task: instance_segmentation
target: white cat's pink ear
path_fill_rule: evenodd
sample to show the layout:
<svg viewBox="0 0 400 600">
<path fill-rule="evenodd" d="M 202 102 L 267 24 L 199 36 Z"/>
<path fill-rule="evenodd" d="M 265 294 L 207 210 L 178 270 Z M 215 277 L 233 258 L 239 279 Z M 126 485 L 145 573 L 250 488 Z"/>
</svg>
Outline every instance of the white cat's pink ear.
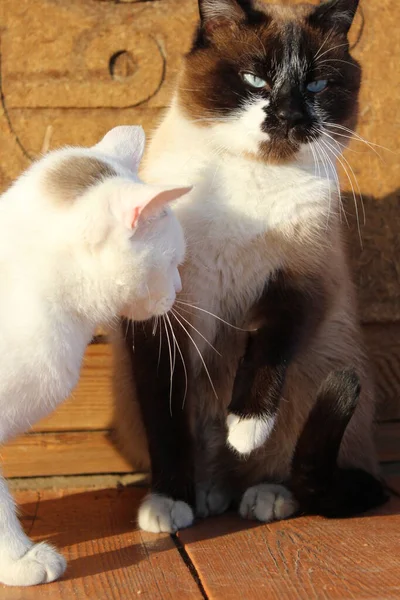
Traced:
<svg viewBox="0 0 400 600">
<path fill-rule="evenodd" d="M 164 206 L 187 194 L 192 190 L 192 186 L 178 187 L 162 187 L 146 185 L 141 185 L 141 189 L 135 197 L 135 205 L 138 201 L 138 205 L 134 207 L 132 214 L 131 227 L 134 228 L 141 217 L 147 218 L 161 211 Z"/>
<path fill-rule="evenodd" d="M 109 131 L 94 148 L 114 158 L 120 162 L 126 167 L 136 172 L 137 171 L 144 152 L 146 138 L 143 128 L 139 126 L 118 126 Z"/>
</svg>

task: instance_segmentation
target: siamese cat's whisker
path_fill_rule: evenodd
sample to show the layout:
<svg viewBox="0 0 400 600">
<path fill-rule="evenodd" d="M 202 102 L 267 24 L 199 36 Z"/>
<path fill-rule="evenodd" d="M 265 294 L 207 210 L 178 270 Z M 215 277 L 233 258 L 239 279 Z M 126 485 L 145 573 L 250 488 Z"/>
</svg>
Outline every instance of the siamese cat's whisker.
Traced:
<svg viewBox="0 0 400 600">
<path fill-rule="evenodd" d="M 315 59 L 313 60 L 317 60 L 318 56 L 319 56 L 321 51 L 329 40 L 330 40 L 333 34 L 333 30 L 332 29 L 326 37 L 324 37 L 323 41 L 313 58 Z M 276 55 L 275 53 L 274 57 L 275 63 L 276 61 Z"/>
<path fill-rule="evenodd" d="M 216 391 L 210 374 L 204 359 L 196 343 L 193 338 L 189 332 L 180 320 L 178 316 L 174 313 L 172 313 L 172 314 L 184 331 L 185 331 L 189 338 L 192 342 L 199 356 L 205 370 L 212 389 L 215 396 L 218 401 L 218 396 Z"/>
<path fill-rule="evenodd" d="M 338 150 L 338 151 L 342 153 L 344 150 L 348 149 L 346 145 L 338 141 L 324 129 L 321 129 L 320 132 L 323 136 L 325 136 L 329 138 L 339 147 Z"/>
<path fill-rule="evenodd" d="M 315 151 L 312 145 L 310 143 L 310 150 L 313 156 L 314 166 L 314 176 L 320 178 L 320 168 L 317 157 L 316 156 Z M 318 169 L 318 176 L 317 173 L 317 167 Z M 313 141 L 315 141 L 314 139 Z"/>
<path fill-rule="evenodd" d="M 361 249 L 363 248 L 359 216 L 359 212 L 358 207 L 356 194 L 352 179 L 346 166 L 346 162 L 350 166 L 348 162 L 343 155 L 336 154 L 331 144 L 325 140 L 320 141 L 328 148 L 329 148 L 345 171 L 347 177 L 351 187 L 354 203 L 356 215 L 357 226 L 360 243 Z M 358 181 L 356 181 L 360 193 L 360 187 L 359 189 Z M 353 175 L 354 177 L 354 170 Z"/>
<path fill-rule="evenodd" d="M 177 339 L 170 319 L 168 314 L 165 315 L 165 316 L 169 324 L 174 341 L 175 344 L 181 358 L 185 376 L 185 389 L 183 401 L 182 405 L 182 409 L 184 408 L 187 395 L 188 385 L 188 380 L 187 369 L 183 354 L 180 347 Z"/>
<path fill-rule="evenodd" d="M 236 330 L 247 333 L 254 330 L 249 330 L 238 327 L 226 321 L 220 317 L 213 313 L 205 309 L 186 302 L 177 300 L 176 303 L 183 304 L 207 314 L 213 317 L 222 322 L 228 326 Z"/>
<path fill-rule="evenodd" d="M 346 211 L 344 205 L 342 198 L 342 194 L 340 184 L 339 178 L 337 174 L 337 171 L 333 162 L 327 150 L 320 145 L 320 149 L 321 153 L 325 156 L 328 163 L 332 165 L 338 196 L 338 203 L 340 211 L 340 215 L 343 215 L 346 224 L 349 229 L 349 224 Z"/>
<path fill-rule="evenodd" d="M 318 142 L 318 147 L 322 157 L 323 155 L 327 163 L 331 165 L 335 183 L 338 195 L 338 202 L 340 213 L 340 215 L 343 214 L 347 227 L 349 227 L 349 225 L 347 217 L 346 212 L 343 205 L 342 196 L 340 187 L 340 183 L 338 178 L 335 166 L 332 160 L 326 150 L 321 146 L 320 142 Z M 320 141 L 322 141 L 321 139 L 320 137 Z"/>
<path fill-rule="evenodd" d="M 376 153 L 379 158 L 382 158 L 380 154 L 374 148 L 379 148 L 393 153 L 393 150 L 387 147 L 377 144 L 366 139 L 359 134 L 355 131 L 342 125 L 328 122 L 324 122 L 324 126 L 332 128 L 336 128 L 344 131 L 349 134 L 350 139 L 355 139 L 366 144 L 368 146 Z M 335 135 L 340 135 L 335 132 L 334 131 Z"/>
<path fill-rule="evenodd" d="M 172 418 L 172 396 L 173 378 L 172 359 L 172 355 L 171 344 L 168 330 L 166 322 L 165 315 L 163 315 L 162 318 L 167 338 L 170 366 L 170 391 L 169 400 L 170 414 Z"/>
<path fill-rule="evenodd" d="M 317 60 L 328 53 L 336 49 L 346 46 L 348 46 L 348 44 L 347 42 L 331 47 L 333 48 L 330 48 L 321 53 L 317 53 L 317 55 L 315 55 L 314 59 Z"/>
<path fill-rule="evenodd" d="M 342 152 L 340 148 L 338 148 L 338 151 L 347 164 L 350 169 L 358 188 L 359 195 L 363 214 L 363 224 L 365 227 L 366 221 L 366 217 L 363 197 L 357 178 L 351 165 L 344 155 L 342 155 Z M 340 147 L 342 145 L 325 131 L 324 134 L 332 140 L 335 145 Z"/>
<path fill-rule="evenodd" d="M 332 193 L 330 187 L 329 189 L 329 197 L 328 212 L 327 216 L 326 229 L 328 229 L 330 219 L 331 209 Z M 319 149 L 319 155 L 321 159 L 323 167 L 324 167 L 325 175 L 328 179 L 328 169 L 322 154 Z M 316 148 L 316 152 L 317 152 L 319 147 L 317 144 Z M 320 168 L 319 170 L 319 176 L 320 174 Z M 312 146 L 309 147 L 312 148 Z"/>
<path fill-rule="evenodd" d="M 219 356 L 223 356 L 220 353 L 195 326 L 190 323 L 190 321 L 185 318 L 175 307 L 170 310 L 174 313 L 175 313 L 180 316 L 181 320 L 182 319 L 205 341 Z"/>
<path fill-rule="evenodd" d="M 319 65 L 332 62 L 336 62 L 343 63 L 358 69 L 361 70 L 361 67 L 358 65 L 354 63 L 349 62 L 342 59 L 330 58 L 332 59 L 324 59 L 324 60 L 319 62 Z"/>
</svg>

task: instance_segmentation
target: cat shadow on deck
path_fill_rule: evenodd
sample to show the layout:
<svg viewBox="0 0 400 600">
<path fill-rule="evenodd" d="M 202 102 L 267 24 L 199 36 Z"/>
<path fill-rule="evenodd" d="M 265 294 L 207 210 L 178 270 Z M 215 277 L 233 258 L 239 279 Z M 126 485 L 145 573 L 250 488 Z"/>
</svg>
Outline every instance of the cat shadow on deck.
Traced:
<svg viewBox="0 0 400 600">
<path fill-rule="evenodd" d="M 192 527 L 179 533 L 177 539 L 167 534 L 152 534 L 139 531 L 136 525 L 136 512 L 146 491 L 142 488 L 130 486 L 123 489 L 101 489 L 74 493 L 73 489 L 64 496 L 46 499 L 47 492 L 38 491 L 35 501 L 33 492 L 28 493 L 33 500 L 20 506 L 21 520 L 26 531 L 37 541 L 46 540 L 55 545 L 63 552 L 68 560 L 68 568 L 61 581 L 69 581 L 134 566 L 141 571 L 140 563 L 150 560 L 148 555 L 174 551 L 184 545 L 222 538 L 219 543 L 228 544 L 234 535 L 234 544 L 243 544 L 250 534 L 255 539 L 261 538 L 273 546 L 277 537 L 285 544 L 301 543 L 307 538 L 334 527 L 336 534 L 345 536 L 349 527 L 356 527 L 360 537 L 365 536 L 367 542 L 372 518 L 379 517 L 384 528 L 392 516 L 400 513 L 400 499 L 394 497 L 384 506 L 355 520 L 327 520 L 320 517 L 303 517 L 267 524 L 241 519 L 237 514 L 230 512 L 222 516 L 200 520 Z M 369 522 L 363 524 L 364 518 Z M 45 497 L 39 501 L 40 495 Z"/>
</svg>

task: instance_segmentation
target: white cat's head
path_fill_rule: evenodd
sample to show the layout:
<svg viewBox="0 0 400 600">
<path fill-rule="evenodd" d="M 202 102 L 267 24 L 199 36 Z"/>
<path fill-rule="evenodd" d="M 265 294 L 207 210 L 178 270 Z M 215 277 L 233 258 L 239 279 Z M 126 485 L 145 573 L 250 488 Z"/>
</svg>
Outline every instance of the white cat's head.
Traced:
<svg viewBox="0 0 400 600">
<path fill-rule="evenodd" d="M 90 149 L 70 148 L 55 152 L 46 157 L 39 172 L 45 205 L 53 207 L 50 211 L 56 227 L 53 231 L 54 248 L 65 246 L 69 250 L 64 256 L 71 257 L 71 265 L 65 264 L 65 270 L 76 274 L 80 285 L 76 287 L 74 301 L 85 310 L 93 310 L 99 319 L 116 313 L 138 321 L 163 314 L 171 308 L 181 287 L 178 265 L 183 261 L 185 247 L 183 233 L 178 221 L 169 207 L 169 203 L 190 191 L 188 187 L 167 187 L 147 185 L 138 178 L 137 171 L 143 153 L 145 138 L 141 127 L 117 127 L 107 134 L 100 143 Z"/>
</svg>

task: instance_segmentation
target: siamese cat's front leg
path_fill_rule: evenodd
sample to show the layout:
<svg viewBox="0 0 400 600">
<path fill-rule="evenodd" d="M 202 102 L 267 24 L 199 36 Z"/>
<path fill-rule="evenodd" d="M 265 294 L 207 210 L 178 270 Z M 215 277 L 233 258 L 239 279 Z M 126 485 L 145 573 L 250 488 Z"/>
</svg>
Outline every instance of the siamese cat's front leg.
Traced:
<svg viewBox="0 0 400 600">
<path fill-rule="evenodd" d="M 273 430 L 279 407 L 279 402 L 284 384 L 287 368 L 296 355 L 313 336 L 325 312 L 325 294 L 321 282 L 314 276 L 305 277 L 279 271 L 266 285 L 259 300 L 250 313 L 246 323 L 249 333 L 246 351 L 240 362 L 235 378 L 231 402 L 228 408 L 227 426 L 228 430 L 228 444 L 241 454 L 247 454 L 263 445 Z"/>
</svg>

